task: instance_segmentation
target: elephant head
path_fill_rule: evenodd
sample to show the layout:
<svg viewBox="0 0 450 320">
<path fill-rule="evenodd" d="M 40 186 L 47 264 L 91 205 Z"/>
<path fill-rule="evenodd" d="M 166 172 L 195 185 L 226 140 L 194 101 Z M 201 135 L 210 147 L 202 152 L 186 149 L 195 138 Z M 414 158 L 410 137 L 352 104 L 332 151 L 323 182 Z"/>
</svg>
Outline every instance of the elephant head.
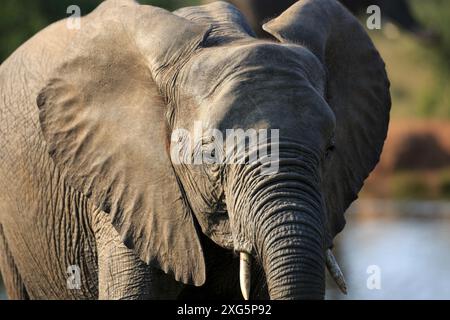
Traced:
<svg viewBox="0 0 450 320">
<path fill-rule="evenodd" d="M 389 85 L 382 60 L 362 27 L 340 4 L 333 0 L 305 0 L 297 3 L 263 27 L 278 41 L 257 40 L 239 11 L 230 4 L 219 2 L 204 6 L 184 8 L 172 13 L 155 7 L 138 5 L 132 1 L 107 1 L 82 21 L 82 27 L 69 49 L 66 61 L 56 69 L 37 99 L 42 130 L 51 156 L 68 185 L 83 193 L 97 206 L 111 215 L 113 224 L 125 243 L 145 262 L 158 267 L 184 283 L 200 286 L 205 282 L 205 258 L 199 238 L 200 231 L 221 246 L 242 253 L 243 294 L 247 296 L 248 262 L 253 260 L 264 269 L 270 298 L 276 299 L 320 298 L 324 297 L 324 276 L 326 260 L 333 261 L 327 252 L 335 236 L 345 226 L 344 211 L 356 197 L 366 178 L 378 161 L 387 131 L 390 105 Z M 246 155 L 243 161 L 213 161 L 220 156 L 227 160 L 236 155 L 216 138 L 231 129 L 278 132 L 255 145 L 245 144 Z M 251 152 L 261 154 L 263 148 L 277 152 L 271 162 L 277 170 L 263 175 L 264 160 L 249 161 Z M 199 140 L 191 139 L 200 123 L 202 129 Z M 199 153 L 204 161 L 195 162 Z"/>
</svg>

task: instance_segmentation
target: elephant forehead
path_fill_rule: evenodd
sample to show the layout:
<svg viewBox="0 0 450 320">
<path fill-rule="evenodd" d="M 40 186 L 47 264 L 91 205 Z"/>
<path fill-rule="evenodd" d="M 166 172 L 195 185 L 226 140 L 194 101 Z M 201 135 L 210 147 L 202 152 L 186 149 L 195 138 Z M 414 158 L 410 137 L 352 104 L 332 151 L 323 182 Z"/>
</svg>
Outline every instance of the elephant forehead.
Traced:
<svg viewBox="0 0 450 320">
<path fill-rule="evenodd" d="M 238 89 L 242 86 L 254 86 L 255 90 L 272 87 L 277 88 L 297 85 L 297 82 L 304 82 L 306 78 L 318 91 L 323 91 L 325 75 L 322 65 L 309 50 L 297 45 L 284 45 L 270 42 L 244 41 L 242 43 L 205 49 L 188 63 L 183 73 L 184 77 L 183 87 L 186 94 L 202 101 L 213 98 L 222 90 L 233 88 Z"/>
</svg>

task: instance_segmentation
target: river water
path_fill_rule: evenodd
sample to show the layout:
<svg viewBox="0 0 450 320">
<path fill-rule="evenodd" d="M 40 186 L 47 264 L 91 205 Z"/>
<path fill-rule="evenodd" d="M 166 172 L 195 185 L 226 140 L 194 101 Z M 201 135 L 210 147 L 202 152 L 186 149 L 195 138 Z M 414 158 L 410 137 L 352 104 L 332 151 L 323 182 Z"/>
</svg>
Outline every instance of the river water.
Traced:
<svg viewBox="0 0 450 320">
<path fill-rule="evenodd" d="M 348 292 L 347 296 L 340 293 L 329 278 L 327 282 L 327 299 L 450 299 L 450 203 L 436 202 L 410 202 L 370 201 L 366 200 L 355 203 L 347 214 L 347 224 L 345 229 L 336 239 L 334 252 L 347 280 Z M 0 284 L 0 299 L 6 298 Z"/>
<path fill-rule="evenodd" d="M 346 278 L 348 287 L 348 296 L 342 295 L 330 280 L 327 286 L 327 299 L 450 299 L 450 278 L 449 274 L 450 266 L 450 203 L 436 202 L 402 202 L 380 201 L 360 201 L 350 209 L 347 215 L 347 224 L 343 232 L 337 236 L 335 252 L 337 258 Z"/>
</svg>

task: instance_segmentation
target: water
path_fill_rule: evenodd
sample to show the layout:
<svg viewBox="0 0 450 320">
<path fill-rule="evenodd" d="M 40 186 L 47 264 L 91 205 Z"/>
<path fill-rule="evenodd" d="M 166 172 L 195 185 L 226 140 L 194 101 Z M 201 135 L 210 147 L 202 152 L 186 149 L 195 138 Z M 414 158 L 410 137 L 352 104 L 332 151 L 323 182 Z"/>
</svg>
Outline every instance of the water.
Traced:
<svg viewBox="0 0 450 320">
<path fill-rule="evenodd" d="M 344 295 L 339 292 L 332 281 L 328 278 L 326 298 L 331 299 L 450 299 L 450 277 L 447 272 L 450 268 L 450 203 L 428 202 L 407 202 L 361 201 L 352 206 L 347 215 L 347 225 L 343 232 L 336 239 L 335 255 L 341 266 L 347 281 L 348 295 Z M 367 270 L 371 265 L 380 271 L 379 278 L 380 289 L 374 288 L 377 281 L 368 282 L 372 290 L 367 287 L 368 278 L 376 280 L 376 274 L 368 274 Z M 0 283 L 0 299 L 6 299 L 5 295 Z"/>
<path fill-rule="evenodd" d="M 353 207 L 348 214 L 347 225 L 343 233 L 336 238 L 336 256 L 346 277 L 349 292 L 346 297 L 338 291 L 330 282 L 328 286 L 327 298 L 332 299 L 450 299 L 450 278 L 448 274 L 450 267 L 450 203 L 410 203 L 388 202 L 361 202 Z M 371 265 L 373 270 L 379 271 L 380 289 L 374 288 L 374 273 L 366 273 Z M 368 289 L 367 283 L 369 276 L 370 280 Z M 366 212 L 363 216 L 362 209 Z"/>
</svg>

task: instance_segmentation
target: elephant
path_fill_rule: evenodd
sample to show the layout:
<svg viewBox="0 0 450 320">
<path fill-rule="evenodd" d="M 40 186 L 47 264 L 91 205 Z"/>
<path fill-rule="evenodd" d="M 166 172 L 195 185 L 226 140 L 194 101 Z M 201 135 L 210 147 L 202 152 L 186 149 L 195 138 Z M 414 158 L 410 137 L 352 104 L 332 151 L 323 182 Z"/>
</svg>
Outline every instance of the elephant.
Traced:
<svg viewBox="0 0 450 320">
<path fill-rule="evenodd" d="M 127 0 L 108 0 L 80 20 L 80 29 L 63 20 L 49 26 L 20 47 L 0 66 L 0 136 L 0 267 L 9 299 L 324 299 L 326 268 L 344 292 L 345 280 L 332 252 L 334 237 L 344 229 L 346 208 L 355 200 L 366 178 L 378 163 L 388 129 L 390 106 L 389 82 L 383 60 L 359 22 L 336 0 L 301 0 L 263 26 L 275 39 L 258 39 L 239 9 L 222 0 L 208 5 L 181 8 L 173 12 Z M 216 137 L 230 130 L 244 131 L 243 146 L 239 151 L 222 145 Z M 248 143 L 250 130 L 262 134 L 258 144 Z M 199 140 L 192 140 L 199 125 L 203 129 Z M 215 161 L 220 153 L 229 161 Z M 274 170 L 263 170 L 269 162 Z"/>
<path fill-rule="evenodd" d="M 365 14 L 367 9 L 371 5 L 375 5 L 379 6 L 383 17 L 385 17 L 401 28 L 413 34 L 420 40 L 426 42 L 435 44 L 439 41 L 440 35 L 436 32 L 423 26 L 413 14 L 407 0 L 338 0 L 355 15 Z M 271 33 L 266 33 L 261 27 L 266 21 L 280 14 L 298 0 L 280 0 L 276 1 L 266 0 L 227 0 L 237 7 L 245 14 L 254 30 L 259 36 L 266 37 L 271 37 Z"/>
</svg>

